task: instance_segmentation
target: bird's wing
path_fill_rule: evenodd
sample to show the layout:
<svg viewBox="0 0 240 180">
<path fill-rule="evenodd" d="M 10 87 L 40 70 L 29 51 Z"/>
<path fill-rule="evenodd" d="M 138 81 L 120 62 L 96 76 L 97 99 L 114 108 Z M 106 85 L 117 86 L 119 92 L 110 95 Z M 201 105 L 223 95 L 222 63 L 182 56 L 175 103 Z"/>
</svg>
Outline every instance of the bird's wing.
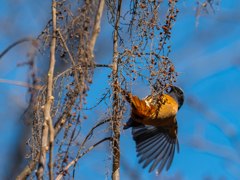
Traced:
<svg viewBox="0 0 240 180">
<path fill-rule="evenodd" d="M 175 126 L 176 130 L 171 130 L 168 128 L 151 126 L 149 125 L 143 125 L 142 123 L 142 125 L 135 127 L 132 128 L 132 131 L 133 139 L 136 143 L 136 151 L 138 152 L 137 157 L 141 156 L 139 163 L 142 163 L 144 160 L 143 169 L 147 166 L 152 162 L 153 162 L 149 170 L 149 174 L 151 172 L 158 166 L 156 173 L 158 176 L 162 170 L 166 163 L 167 163 L 166 168 L 167 171 L 170 167 L 172 163 L 175 151 L 175 145 L 177 145 L 177 150 L 179 154 L 179 145 L 178 140 L 176 134 L 171 132 L 177 132 L 177 125 Z"/>
</svg>

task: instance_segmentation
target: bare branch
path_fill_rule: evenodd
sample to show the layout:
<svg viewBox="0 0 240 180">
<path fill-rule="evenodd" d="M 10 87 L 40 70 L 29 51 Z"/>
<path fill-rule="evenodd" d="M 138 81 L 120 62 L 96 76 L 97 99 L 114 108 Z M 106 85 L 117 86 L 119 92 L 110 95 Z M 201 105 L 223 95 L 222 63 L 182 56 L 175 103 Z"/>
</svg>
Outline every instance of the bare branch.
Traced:
<svg viewBox="0 0 240 180">
<path fill-rule="evenodd" d="M 95 16 L 95 20 L 94 25 L 90 39 L 89 43 L 89 47 L 91 54 L 92 58 L 94 58 L 94 54 L 93 52 L 95 43 L 99 34 L 100 30 L 100 23 L 101 19 L 104 6 L 105 0 L 100 0 L 97 12 Z"/>
<path fill-rule="evenodd" d="M 119 148 L 120 136 L 121 129 L 120 127 L 121 123 L 121 119 L 119 120 L 117 116 L 118 115 L 117 112 L 119 109 L 119 93 L 115 87 L 116 86 L 118 86 L 118 75 L 117 77 L 118 71 L 118 48 L 117 50 L 118 44 L 118 37 L 119 23 L 120 19 L 121 11 L 122 0 L 119 0 L 118 3 L 118 7 L 117 11 L 115 27 L 114 31 L 113 48 L 113 61 L 112 66 L 113 83 L 114 87 L 113 92 L 113 166 L 112 179 L 115 180 L 119 180 L 119 173 L 120 153 L 120 146 Z"/>
<path fill-rule="evenodd" d="M 26 41 L 30 42 L 31 44 L 32 45 L 36 47 L 38 47 L 38 42 L 37 41 L 33 39 L 28 37 L 25 37 L 21 39 L 12 44 L 7 48 L 0 54 L 0 60 L 3 56 L 3 55 L 7 53 L 10 49 L 18 44 L 19 44 Z"/>
<path fill-rule="evenodd" d="M 16 81 L 1 79 L 0 78 L 0 83 L 12 84 L 15 85 L 27 87 L 36 89 L 40 89 L 43 87 L 38 86 L 34 86 L 27 83 Z"/>
<path fill-rule="evenodd" d="M 47 95 L 46 99 L 47 99 L 44 110 L 44 119 L 42 137 L 42 142 L 40 150 L 40 157 L 38 170 L 37 175 L 38 179 L 41 180 L 43 179 L 44 167 L 46 159 L 46 154 L 49 148 L 48 145 L 48 130 L 49 132 L 49 143 L 50 149 L 49 158 L 49 162 L 48 166 L 49 170 L 50 180 L 53 180 L 53 156 L 54 136 L 54 130 L 52 124 L 51 110 L 52 100 L 53 102 L 54 98 L 52 95 L 53 77 L 55 62 L 55 56 L 56 36 L 56 1 L 52 0 L 52 17 L 53 21 L 52 26 L 52 32 L 53 36 L 50 49 L 50 62 L 48 76 L 47 91 Z"/>
</svg>

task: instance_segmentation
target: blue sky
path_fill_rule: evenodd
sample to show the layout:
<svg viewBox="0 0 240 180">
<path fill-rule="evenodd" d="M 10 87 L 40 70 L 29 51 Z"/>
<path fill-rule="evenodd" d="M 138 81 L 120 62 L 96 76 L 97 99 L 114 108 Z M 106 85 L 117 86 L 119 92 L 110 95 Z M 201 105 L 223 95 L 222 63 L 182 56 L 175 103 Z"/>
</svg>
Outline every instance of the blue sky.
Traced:
<svg viewBox="0 0 240 180">
<path fill-rule="evenodd" d="M 240 179 L 240 166 L 222 157 L 218 154 L 236 154 L 235 158 L 239 160 L 239 148 L 235 144 L 239 139 L 239 128 L 240 86 L 239 82 L 240 76 L 240 35 L 240 14 L 239 10 L 240 2 L 236 0 L 222 1 L 218 11 L 200 17 L 199 26 L 195 28 L 196 17 L 193 9 L 195 1 L 186 1 L 184 6 L 182 1 L 178 2 L 180 12 L 177 21 L 173 27 L 171 40 L 172 44 L 172 51 L 169 57 L 175 65 L 177 72 L 184 72 L 179 75 L 176 85 L 182 86 L 187 98 L 193 97 L 207 108 L 204 115 L 186 102 L 177 115 L 179 130 L 180 153 L 175 155 L 172 166 L 168 172 L 163 171 L 162 176 L 174 177 L 181 175 L 184 180 L 201 180 L 207 177 L 214 179 L 224 179 L 233 180 Z M 18 1 L 11 0 L 0 2 L 1 25 L 0 30 L 0 52 L 13 42 L 23 37 L 37 37 L 42 31 L 51 16 L 49 2 L 24 0 Z M 0 148 L 0 173 L 0 177 L 4 175 L 11 153 L 16 147 L 17 137 L 22 134 L 23 122 L 19 122 L 18 118 L 27 106 L 26 96 L 27 88 L 18 86 L 0 83 L 0 116 L 2 117 L 0 131 L 0 143 L 5 145 L 5 148 Z M 80 159 L 76 179 L 105 179 L 104 175 L 107 171 L 107 161 L 102 161 L 108 158 L 108 143 L 104 143 L 96 149 L 91 151 Z M 136 157 L 135 146 L 129 129 L 122 134 L 120 143 L 122 155 L 121 160 L 123 165 L 120 169 L 120 177 L 125 180 L 131 179 L 130 175 L 125 171 L 126 168 L 139 174 L 144 180 L 153 179 L 161 179 L 161 177 L 156 177 L 154 173 L 149 174 L 147 169 L 142 169 Z M 7 79 L 17 81 L 26 82 L 28 73 L 26 67 L 16 68 L 17 62 L 26 60 L 26 55 L 29 49 L 28 43 L 16 47 L 0 60 L 0 79 Z M 112 57 L 112 27 L 106 23 L 106 12 L 103 17 L 101 31 L 96 46 L 96 63 L 107 63 Z M 96 102 L 95 96 L 101 94 L 101 89 L 109 86 L 107 82 L 110 71 L 106 69 L 95 69 L 93 83 L 87 99 L 89 108 Z M 86 112 L 89 118 L 83 123 L 82 136 L 78 138 L 80 142 L 93 124 L 92 119 L 97 120 L 105 110 L 106 106 L 100 105 L 95 112 Z M 199 138 L 212 143 L 213 147 L 209 149 L 194 148 L 190 143 L 194 134 Z M 133 88 L 133 93 L 141 98 L 145 97 L 150 91 L 147 87 L 140 84 Z M 48 61 L 40 55 L 37 59 L 38 67 L 44 69 Z M 106 133 L 91 140 L 86 146 L 89 146 L 101 139 Z M 234 141 L 227 136 L 225 132 L 237 132 Z M 129 7 L 124 3 L 123 10 Z M 127 113 L 124 122 L 128 119 Z"/>
</svg>

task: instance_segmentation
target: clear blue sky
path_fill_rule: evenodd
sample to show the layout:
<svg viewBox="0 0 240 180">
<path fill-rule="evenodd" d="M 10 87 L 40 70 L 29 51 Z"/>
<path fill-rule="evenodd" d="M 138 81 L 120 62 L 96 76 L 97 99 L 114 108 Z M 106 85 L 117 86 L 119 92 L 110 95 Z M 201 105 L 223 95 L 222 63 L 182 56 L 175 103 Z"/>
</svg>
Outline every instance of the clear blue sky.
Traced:
<svg viewBox="0 0 240 180">
<path fill-rule="evenodd" d="M 172 51 L 169 57 L 175 65 L 177 72 L 184 72 L 179 75 L 177 85 L 181 86 L 185 93 L 187 98 L 193 98 L 205 106 L 204 112 L 201 105 L 194 109 L 187 101 L 177 115 L 179 130 L 180 153 L 175 155 L 172 166 L 168 172 L 163 171 L 162 180 L 166 176 L 170 177 L 181 176 L 185 180 L 201 180 L 207 177 L 214 179 L 224 179 L 233 180 L 240 179 L 239 141 L 239 134 L 240 80 L 240 22 L 240 0 L 222 1 L 218 10 L 214 13 L 209 9 L 209 13 L 200 18 L 199 25 L 195 28 L 194 6 L 195 1 L 186 1 L 184 6 L 182 1 L 178 2 L 180 12 L 176 23 L 172 31 Z M 11 0 L 0 2 L 0 51 L 18 39 L 26 36 L 37 37 L 43 29 L 51 16 L 49 2 L 24 0 L 20 1 Z M 27 88 L 0 83 L 0 110 L 1 122 L 0 131 L 0 143 L 6 147 L 0 149 L 0 178 L 5 173 L 11 152 L 16 146 L 15 138 L 21 133 L 23 122 L 19 122 L 18 118 L 27 106 L 26 97 Z M 77 170 L 77 179 L 105 179 L 104 175 L 107 171 L 107 161 L 102 161 L 108 158 L 108 142 L 99 146 L 96 150 L 92 150 L 79 161 L 80 166 Z M 154 173 L 149 174 L 147 169 L 142 169 L 136 157 L 135 146 L 129 129 L 121 137 L 121 155 L 122 165 L 120 171 L 120 179 L 131 180 L 130 175 L 125 172 L 125 168 L 138 173 L 144 180 L 153 179 L 161 179 L 161 177 L 156 177 Z M 29 47 L 26 43 L 14 48 L 0 60 L 0 79 L 7 79 L 16 81 L 27 82 L 27 68 L 16 68 L 17 62 L 26 60 L 26 55 Z M 112 27 L 106 23 L 106 12 L 103 17 L 101 31 L 96 46 L 96 61 L 103 64 L 112 58 L 112 41 L 111 37 Z M 101 94 L 101 90 L 107 86 L 108 75 L 111 71 L 104 69 L 95 69 L 93 84 L 87 100 L 90 108 L 94 103 L 96 95 Z M 97 120 L 105 110 L 106 106 L 100 105 L 94 113 L 87 112 L 89 121 L 84 122 L 82 132 L 83 136 L 78 138 L 81 142 L 93 123 L 90 119 Z M 133 88 L 133 93 L 141 98 L 145 97 L 150 91 L 140 84 Z M 39 68 L 44 68 L 45 60 L 41 56 L 37 59 Z M 208 143 L 205 147 L 200 141 L 195 141 L 195 147 L 191 141 L 195 137 Z M 100 139 L 103 135 L 89 142 L 88 146 Z M 234 139 L 228 138 L 227 134 L 235 133 Z M 125 5 L 123 11 L 129 6 Z"/>
</svg>

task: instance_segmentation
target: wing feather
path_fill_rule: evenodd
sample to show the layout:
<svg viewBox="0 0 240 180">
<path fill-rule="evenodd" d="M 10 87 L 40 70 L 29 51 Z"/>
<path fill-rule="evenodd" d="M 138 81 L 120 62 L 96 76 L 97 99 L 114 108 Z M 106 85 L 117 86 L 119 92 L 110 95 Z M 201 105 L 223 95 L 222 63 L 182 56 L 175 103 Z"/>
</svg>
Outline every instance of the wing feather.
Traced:
<svg viewBox="0 0 240 180">
<path fill-rule="evenodd" d="M 154 154 L 159 150 L 157 149 L 162 148 L 157 145 L 160 144 L 163 146 L 164 143 L 163 143 L 166 139 L 163 137 L 161 138 L 158 140 L 157 139 L 153 146 L 150 147 L 152 148 L 145 148 L 146 151 L 145 151 L 140 154 L 144 154 L 139 161 L 139 163 L 140 163 L 147 159 L 150 160 L 151 163 L 151 158 L 148 157 L 151 157 L 149 156 L 154 157 Z M 144 166 L 143 168 L 145 168 Z"/>
<path fill-rule="evenodd" d="M 136 146 L 136 151 L 138 152 L 137 156 L 141 156 L 140 160 L 139 158 L 139 163 L 140 163 L 144 162 L 143 167 L 144 168 L 148 166 L 151 162 L 153 162 L 149 169 L 149 172 L 151 172 L 158 166 L 156 173 L 157 175 L 161 172 L 165 165 L 166 165 L 166 169 L 167 171 L 170 167 L 174 158 L 175 148 L 177 145 L 177 150 L 179 153 L 179 145 L 177 137 L 172 135 L 172 134 L 167 128 L 148 125 L 142 125 L 144 124 L 141 125 L 136 127 L 132 127 L 132 133 L 134 142 L 135 140 Z"/>
<path fill-rule="evenodd" d="M 166 168 L 166 170 L 167 172 L 170 167 L 172 163 L 174 157 L 175 149 L 175 144 L 173 141 L 172 144 L 173 142 L 172 147 L 169 157 L 168 162 Z"/>
</svg>

